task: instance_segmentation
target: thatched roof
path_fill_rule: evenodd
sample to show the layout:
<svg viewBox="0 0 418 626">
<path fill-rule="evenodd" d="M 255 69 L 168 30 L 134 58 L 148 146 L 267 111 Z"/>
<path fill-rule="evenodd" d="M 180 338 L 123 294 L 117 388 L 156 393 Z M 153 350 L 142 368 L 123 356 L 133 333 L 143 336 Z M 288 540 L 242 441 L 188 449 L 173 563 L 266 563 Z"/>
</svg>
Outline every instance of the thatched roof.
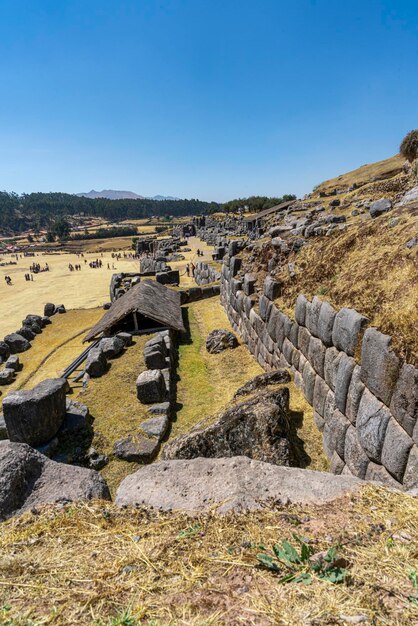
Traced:
<svg viewBox="0 0 418 626">
<path fill-rule="evenodd" d="M 184 331 L 180 302 L 180 293 L 168 288 L 161 284 L 149 279 L 147 279 L 138 283 L 117 300 L 113 302 L 102 318 L 90 331 L 83 341 L 89 341 L 108 330 L 128 315 L 135 312 L 139 313 L 148 318 L 162 325 L 180 332 Z"/>
<path fill-rule="evenodd" d="M 296 200 L 290 200 L 292 201 L 287 201 L 280 204 L 272 207 L 268 209 L 263 210 L 251 216 L 244 218 L 244 221 L 248 222 L 252 222 L 265 217 L 269 215 L 286 209 L 292 205 Z"/>
</svg>

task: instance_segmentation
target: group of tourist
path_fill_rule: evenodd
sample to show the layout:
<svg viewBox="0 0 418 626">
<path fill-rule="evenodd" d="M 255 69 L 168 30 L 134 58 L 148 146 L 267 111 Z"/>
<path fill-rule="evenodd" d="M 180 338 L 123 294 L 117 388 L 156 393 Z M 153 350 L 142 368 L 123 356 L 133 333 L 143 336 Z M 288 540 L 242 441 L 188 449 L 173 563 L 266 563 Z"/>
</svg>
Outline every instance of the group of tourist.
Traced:
<svg viewBox="0 0 418 626">
<path fill-rule="evenodd" d="M 37 273 L 42 272 L 49 271 L 49 267 L 48 263 L 45 263 L 45 266 L 43 267 L 38 263 L 33 263 L 29 268 L 30 272 Z"/>
<path fill-rule="evenodd" d="M 25 273 L 24 278 L 25 276 L 25 281 L 33 281 L 33 274 L 31 273 Z"/>
<path fill-rule="evenodd" d="M 76 264 L 74 265 L 70 263 L 68 266 L 70 272 L 75 271 L 81 271 L 81 264 Z"/>
</svg>

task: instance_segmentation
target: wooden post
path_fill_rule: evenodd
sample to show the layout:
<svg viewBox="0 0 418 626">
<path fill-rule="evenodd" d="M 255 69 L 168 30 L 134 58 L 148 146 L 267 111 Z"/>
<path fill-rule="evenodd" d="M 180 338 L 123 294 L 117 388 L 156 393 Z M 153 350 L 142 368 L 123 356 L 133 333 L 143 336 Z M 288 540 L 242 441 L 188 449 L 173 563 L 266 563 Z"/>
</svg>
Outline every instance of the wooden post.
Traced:
<svg viewBox="0 0 418 626">
<path fill-rule="evenodd" d="M 135 331 L 138 331 L 139 326 L 138 325 L 137 312 L 135 312 L 137 311 L 133 312 L 134 321 L 134 325 Z"/>
</svg>

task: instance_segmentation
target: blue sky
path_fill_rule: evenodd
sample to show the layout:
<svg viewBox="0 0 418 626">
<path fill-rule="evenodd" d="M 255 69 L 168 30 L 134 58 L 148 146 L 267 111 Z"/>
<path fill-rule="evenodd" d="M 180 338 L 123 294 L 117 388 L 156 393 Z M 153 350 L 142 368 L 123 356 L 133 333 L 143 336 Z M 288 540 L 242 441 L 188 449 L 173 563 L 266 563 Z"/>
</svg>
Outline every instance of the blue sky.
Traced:
<svg viewBox="0 0 418 626">
<path fill-rule="evenodd" d="M 42 191 L 75 192 L 106 188 L 131 190 L 144 195 L 162 194 L 222 201 L 238 196 L 304 194 L 323 180 L 363 164 L 394 155 L 405 132 L 418 127 L 418 0 L 0 0 L 0 189 L 19 192 Z"/>
</svg>

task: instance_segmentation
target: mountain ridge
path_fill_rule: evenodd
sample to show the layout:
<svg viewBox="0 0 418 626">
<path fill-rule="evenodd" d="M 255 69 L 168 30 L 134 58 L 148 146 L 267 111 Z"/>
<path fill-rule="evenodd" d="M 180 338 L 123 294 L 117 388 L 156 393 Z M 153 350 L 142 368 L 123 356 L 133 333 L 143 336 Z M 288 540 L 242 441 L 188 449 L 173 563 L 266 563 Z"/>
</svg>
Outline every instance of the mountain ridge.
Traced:
<svg viewBox="0 0 418 626">
<path fill-rule="evenodd" d="M 95 199 L 100 198 L 104 198 L 112 200 L 129 199 L 147 199 L 160 201 L 167 200 L 179 200 L 179 198 L 171 196 L 155 195 L 157 196 L 149 197 L 143 196 L 131 191 L 119 190 L 106 189 L 99 191 L 93 189 L 88 192 L 82 192 L 75 194 L 79 197 L 83 197 Z"/>
</svg>

